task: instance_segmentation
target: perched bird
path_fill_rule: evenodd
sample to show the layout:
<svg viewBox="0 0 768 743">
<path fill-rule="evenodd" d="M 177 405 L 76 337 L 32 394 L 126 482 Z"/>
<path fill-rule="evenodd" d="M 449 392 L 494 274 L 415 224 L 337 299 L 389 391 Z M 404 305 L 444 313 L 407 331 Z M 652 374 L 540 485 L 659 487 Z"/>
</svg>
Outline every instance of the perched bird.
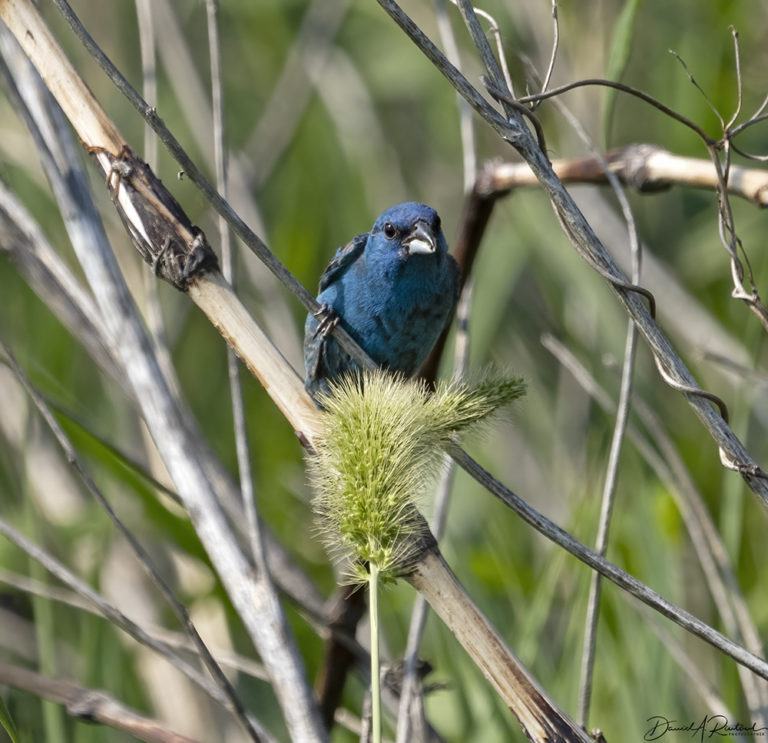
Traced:
<svg viewBox="0 0 768 743">
<path fill-rule="evenodd" d="M 306 371 L 305 386 L 311 395 L 328 390 L 327 381 L 360 367 L 329 334 L 333 323 L 338 321 L 375 362 L 385 368 L 412 376 L 424 361 L 451 318 L 458 298 L 460 282 L 458 265 L 449 253 L 437 211 L 424 204 L 409 202 L 389 208 L 375 222 L 370 232 L 358 235 L 338 251 L 322 275 L 317 299 L 324 309 L 317 317 L 308 314 L 305 325 L 304 355 Z"/>
</svg>

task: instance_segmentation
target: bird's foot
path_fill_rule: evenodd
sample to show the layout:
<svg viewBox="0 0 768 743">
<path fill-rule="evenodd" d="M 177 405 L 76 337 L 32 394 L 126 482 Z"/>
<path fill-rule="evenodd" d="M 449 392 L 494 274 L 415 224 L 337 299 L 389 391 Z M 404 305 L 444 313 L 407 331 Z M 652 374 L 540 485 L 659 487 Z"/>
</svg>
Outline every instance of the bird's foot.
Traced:
<svg viewBox="0 0 768 743">
<path fill-rule="evenodd" d="M 313 333 L 313 338 L 320 336 L 324 339 L 328 337 L 332 331 L 334 327 L 339 323 L 340 317 L 336 311 L 330 305 L 323 303 L 317 311 L 312 315 L 318 320 L 318 324 Z"/>
</svg>

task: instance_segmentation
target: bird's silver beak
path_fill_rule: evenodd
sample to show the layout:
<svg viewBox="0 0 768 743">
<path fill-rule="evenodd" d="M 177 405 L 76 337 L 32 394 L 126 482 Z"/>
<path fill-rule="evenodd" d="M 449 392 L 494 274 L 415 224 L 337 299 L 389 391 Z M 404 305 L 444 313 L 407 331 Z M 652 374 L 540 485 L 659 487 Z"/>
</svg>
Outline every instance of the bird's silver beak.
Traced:
<svg viewBox="0 0 768 743">
<path fill-rule="evenodd" d="M 424 255 L 434 253 L 436 249 L 436 239 L 430 227 L 424 221 L 417 221 L 413 228 L 403 242 L 410 254 L 420 254 Z"/>
</svg>

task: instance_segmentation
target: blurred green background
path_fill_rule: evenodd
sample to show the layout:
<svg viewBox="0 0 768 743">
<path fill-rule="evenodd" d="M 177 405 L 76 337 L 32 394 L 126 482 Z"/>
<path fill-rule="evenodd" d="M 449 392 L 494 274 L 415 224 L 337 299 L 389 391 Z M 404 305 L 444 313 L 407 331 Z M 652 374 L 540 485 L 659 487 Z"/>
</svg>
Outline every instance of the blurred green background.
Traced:
<svg viewBox="0 0 768 743">
<path fill-rule="evenodd" d="M 311 290 L 336 248 L 369 227 L 380 211 L 402 200 L 424 200 L 438 209 L 451 244 L 464 201 L 459 121 L 455 92 L 373 1 L 221 0 L 220 14 L 228 145 L 241 179 L 231 185 L 231 201 L 286 266 Z M 588 545 L 594 541 L 613 422 L 541 343 L 542 334 L 554 336 L 616 397 L 627 319 L 606 283 L 575 255 L 541 192 L 529 188 L 499 201 L 476 263 L 470 333 L 470 369 L 497 364 L 527 378 L 529 396 L 467 449 L 504 483 Z M 119 464 L 102 444 L 106 441 L 149 468 L 145 436 L 122 390 L 103 376 L 3 255 L 0 259 L 0 333 L 38 386 L 68 413 L 68 430 L 116 508 L 161 565 L 213 643 L 253 652 L 191 529 L 178 513 L 156 506 L 156 493 L 138 473 Z M 610 77 L 646 91 L 719 137 L 713 106 L 728 120 L 738 100 L 731 25 L 740 32 L 744 121 L 766 97 L 768 14 L 763 3 L 726 1 L 602 0 L 560 4 L 560 45 L 552 85 L 590 77 Z M 765 330 L 744 304 L 732 299 L 729 259 L 718 238 L 715 194 L 676 187 L 656 194 L 627 193 L 646 252 L 643 281 L 656 295 L 660 323 L 701 384 L 727 401 L 734 429 L 759 464 L 768 464 Z M 457 474 L 443 551 L 464 585 L 549 693 L 575 715 L 589 570 L 531 530 L 463 473 Z M 0 408 L 0 514 L 102 590 L 153 623 L 174 622 L 110 523 L 73 478 L 3 367 Z M 22 617 L 21 629 L 0 620 L 1 655 L 99 688 L 201 740 L 242 740 L 238 729 L 171 671 L 99 618 L 0 586 L 2 617 Z M 603 594 L 590 725 L 601 728 L 609 742 L 641 740 L 653 714 L 688 722 L 713 712 L 654 630 L 660 624 L 692 659 L 738 722 L 752 724 L 734 663 L 660 618 L 651 624 L 645 611 L 610 584 Z M 643 344 L 639 345 L 634 392 L 659 418 L 718 526 L 758 631 L 768 627 L 766 512 L 737 475 L 723 470 L 716 447 L 682 396 L 665 386 Z M 672 493 L 629 441 L 621 457 L 616 508 L 608 557 L 668 598 L 723 630 Z M 313 531 L 302 453 L 294 434 L 255 380 L 244 378 L 258 504 L 264 518 L 326 595 L 334 589 L 333 573 Z M 212 174 L 205 3 L 158 0 L 153 3 L 158 51 L 159 113 L 197 163 Z M 185 397 L 220 458 L 236 473 L 224 345 L 208 321 L 182 296 L 166 285 L 158 287 L 172 353 Z M 429 679 L 448 685 L 428 698 L 428 717 L 447 741 L 523 741 L 518 724 L 444 627 L 432 616 L 422 652 L 435 668 Z M 706 149 L 693 133 L 637 100 L 586 87 L 562 97 L 600 148 L 639 142 L 659 144 L 677 154 L 706 158 Z M 76 264 L 30 138 L 5 98 L 0 98 L 0 177 L 22 199 L 71 266 Z M 298 369 L 304 310 L 251 255 L 238 254 L 238 291 L 284 353 Z M 526 91 L 524 54 L 542 75 L 549 60 L 553 30 L 548 0 L 485 3 L 498 21 L 517 93 Z M 72 6 L 103 49 L 136 88 L 142 79 L 134 3 L 81 0 Z M 75 722 L 26 693 L 2 690 L 24 741 L 124 741 L 129 736 Z M 136 150 L 142 151 L 144 124 L 87 56 L 49 2 L 41 9 L 82 76 Z M 615 197 L 606 187 L 574 187 L 573 193 L 612 253 L 626 257 L 628 237 Z M 768 297 L 767 217 L 753 205 L 733 199 L 736 226 L 762 297 Z M 216 216 L 161 146 L 157 172 L 217 248 Z M 400 584 L 384 596 L 384 647 L 392 659 L 403 653 L 414 591 Z M 95 173 L 93 183 L 113 245 L 140 302 L 146 277 Z M 539 108 L 552 158 L 583 156 L 586 149 L 553 104 Z M 241 675 L 236 680 L 250 711 L 285 738 L 269 687 Z M 321 661 L 322 642 L 291 606 L 287 608 L 311 677 Z M 512 149 L 475 118 L 478 160 L 517 159 Z M 478 86 L 481 69 L 456 10 L 448 7 L 466 75 Z M 0 564 L 6 570 L 52 581 L 22 553 L 0 539 Z M 430 37 L 439 39 L 431 1 L 403 5 Z M 738 140 L 747 151 L 768 153 L 765 121 Z M 344 702 L 359 713 L 363 688 L 351 678 Z M 709 100 L 692 85 L 670 48 L 681 56 Z M 339 729 L 333 740 L 355 740 Z M 450 348 L 442 372 L 450 373 Z M 729 358 L 736 370 L 711 355 Z"/>
</svg>

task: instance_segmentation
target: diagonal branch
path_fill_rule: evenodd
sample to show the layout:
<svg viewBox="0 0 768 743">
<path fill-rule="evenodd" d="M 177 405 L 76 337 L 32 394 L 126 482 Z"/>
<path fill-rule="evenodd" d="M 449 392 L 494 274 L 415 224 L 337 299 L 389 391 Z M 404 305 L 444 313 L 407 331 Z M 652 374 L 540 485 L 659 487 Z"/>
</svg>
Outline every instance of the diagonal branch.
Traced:
<svg viewBox="0 0 768 743">
<path fill-rule="evenodd" d="M 0 683 L 24 690 L 53 702 L 64 705 L 69 715 L 87 722 L 100 724 L 121 730 L 149 743 L 197 743 L 196 740 L 170 730 L 156 721 L 143 716 L 101 691 L 85 688 L 69 680 L 50 678 L 22 667 L 0 661 Z"/>
<path fill-rule="evenodd" d="M 642 193 L 653 193 L 670 188 L 675 185 L 712 190 L 718 187 L 718 174 L 711 160 L 680 156 L 651 143 L 637 143 L 610 150 L 600 157 L 566 158 L 552 161 L 552 167 L 563 183 L 606 183 L 608 179 L 600 160 L 606 161 L 611 172 L 623 183 Z M 727 186 L 729 193 L 739 196 L 762 208 L 768 206 L 768 170 L 757 168 L 750 168 L 731 165 Z M 538 185 L 538 180 L 526 163 L 503 162 L 490 164 L 484 172 L 486 179 L 486 188 L 499 194 L 518 187 Z"/>
<path fill-rule="evenodd" d="M 610 254 L 605 248 L 556 174 L 550 162 L 524 124 L 518 110 L 507 103 L 507 119 L 503 118 L 453 66 L 393 0 L 377 0 L 380 4 L 457 90 L 498 133 L 515 148 L 528 164 L 548 196 L 562 228 L 578 253 L 607 280 L 622 305 L 633 320 L 652 353 L 663 376 L 683 393 L 696 414 L 719 447 L 724 466 L 739 472 L 752 491 L 768 505 L 768 477 L 753 459 L 717 409 L 713 407 L 709 396 L 703 391 L 655 321 L 651 312 L 634 289 L 630 290 L 627 280 Z M 488 72 L 494 82 L 498 81 L 500 72 L 482 32 L 475 40 L 480 48 L 480 56 L 489 64 Z M 470 7 L 467 11 L 468 17 L 475 18 Z"/>
<path fill-rule="evenodd" d="M 457 448 L 451 452 L 460 466 L 535 529 L 615 584 L 693 634 L 707 642 L 768 681 L 768 662 L 743 648 L 688 612 L 676 606 L 634 577 L 591 550 L 545 516 L 534 509 L 519 496 L 497 480 L 466 453 Z"/>
<path fill-rule="evenodd" d="M 248 315 L 218 272 L 210 264 L 203 274 L 182 275 L 181 287 L 205 310 L 229 342 L 233 343 L 276 401 L 286 416 L 310 445 L 314 431 L 314 412 L 297 376 Z M 176 411 L 168 408 L 159 379 L 160 389 L 141 384 L 142 380 L 133 377 L 138 397 L 144 401 L 144 415 L 151 420 L 156 440 L 168 444 L 169 467 L 206 546 L 222 536 L 223 530 L 215 506 L 210 521 L 201 521 L 201 512 L 208 513 L 210 489 L 188 458 L 184 459 L 184 437 L 176 430 L 180 425 Z M 763 676 L 768 675 L 768 665 L 649 590 L 638 581 L 593 553 L 532 509 L 520 507 L 519 499 L 511 498 L 511 502 L 537 528 L 626 589 L 645 598 L 652 606 Z M 521 120 L 511 115 L 509 122 L 470 86 L 470 104 L 483 112 L 504 137 L 528 154 L 575 241 L 586 250 L 592 250 L 588 257 L 621 280 L 621 273 L 589 229 L 580 223 L 581 213 L 571 211 L 569 197 L 558 190 L 549 165 Z M 264 613 L 270 610 L 269 602 L 252 592 L 257 588 L 246 574 L 244 586 L 226 582 L 226 573 L 233 568 L 238 578 L 244 566 L 240 552 L 229 549 L 213 556 L 236 606 L 260 646 L 264 660 L 269 663 L 275 649 L 267 645 L 261 628 L 254 627 L 254 613 L 263 622 Z M 101 288 L 98 300 L 104 315 L 112 320 L 117 307 L 121 327 L 110 326 L 110 335 L 122 337 L 124 332 L 134 344 L 128 350 L 141 355 L 142 372 L 151 372 L 152 360 L 124 313 L 118 278 L 112 275 L 108 256 L 100 256 L 101 263 L 91 270 L 105 281 L 102 287 L 93 279 L 92 286 Z M 104 145 L 87 141 L 92 150 L 104 169 L 112 176 L 110 186 L 116 197 L 126 184 L 141 198 L 152 197 L 157 184 L 152 181 L 143 167 L 126 158 L 121 139 L 117 148 L 109 153 L 103 151 Z M 495 493 L 508 497 L 510 492 L 473 464 L 463 452 L 457 451 L 453 454 L 463 466 Z M 616 288 L 617 292 L 634 317 L 639 318 L 655 329 L 655 324 L 643 303 L 628 290 Z M 171 214 L 165 216 L 182 246 L 190 247 L 189 229 Z M 460 622 L 441 596 L 432 599 L 443 603 L 441 608 L 457 634 L 462 631 Z M 309 721 L 306 730 L 295 736 L 304 741 L 322 737 Z M 512 656 L 502 643 L 496 642 L 495 647 L 505 655 L 494 660 L 501 666 L 508 665 Z M 11 0 L 0 0 L 0 13 L 13 4 Z M 276 683 L 278 697 L 284 702 L 283 689 Z M 477 663 L 489 663 L 489 658 L 475 657 Z M 154 417 L 156 407 L 164 414 L 159 420 Z M 124 353 L 124 363 L 128 369 L 130 360 Z M 34 55 L 38 49 L 28 47 L 28 53 Z M 141 190 L 141 185 L 147 186 L 148 196 Z M 299 698 L 300 714 L 305 700 Z M 162 245 L 153 245 L 158 252 L 164 249 Z M 19 36 L 25 37 L 25 29 L 21 27 Z M 76 125 L 77 117 L 69 107 Z M 712 417 L 721 420 L 710 410 Z"/>
<path fill-rule="evenodd" d="M 148 427 L 196 529 L 228 593 L 266 665 L 291 736 L 308 741 L 325 740 L 302 662 L 273 588 L 254 575 L 248 560 L 231 538 L 231 532 L 186 426 L 179 406 L 168 387 L 114 257 L 99 229 L 74 246 L 106 325 L 110 342 L 116 347 Z M 4 0 L 0 4 L 0 15 L 35 65 L 106 176 L 116 207 L 141 252 L 163 270 L 166 278 L 183 287 L 191 282 L 195 272 L 208 269 L 219 278 L 217 299 L 234 296 L 216 268 L 216 258 L 201 233 L 193 228 L 182 209 L 145 163 L 139 161 L 78 76 L 30 1 Z"/>
</svg>

